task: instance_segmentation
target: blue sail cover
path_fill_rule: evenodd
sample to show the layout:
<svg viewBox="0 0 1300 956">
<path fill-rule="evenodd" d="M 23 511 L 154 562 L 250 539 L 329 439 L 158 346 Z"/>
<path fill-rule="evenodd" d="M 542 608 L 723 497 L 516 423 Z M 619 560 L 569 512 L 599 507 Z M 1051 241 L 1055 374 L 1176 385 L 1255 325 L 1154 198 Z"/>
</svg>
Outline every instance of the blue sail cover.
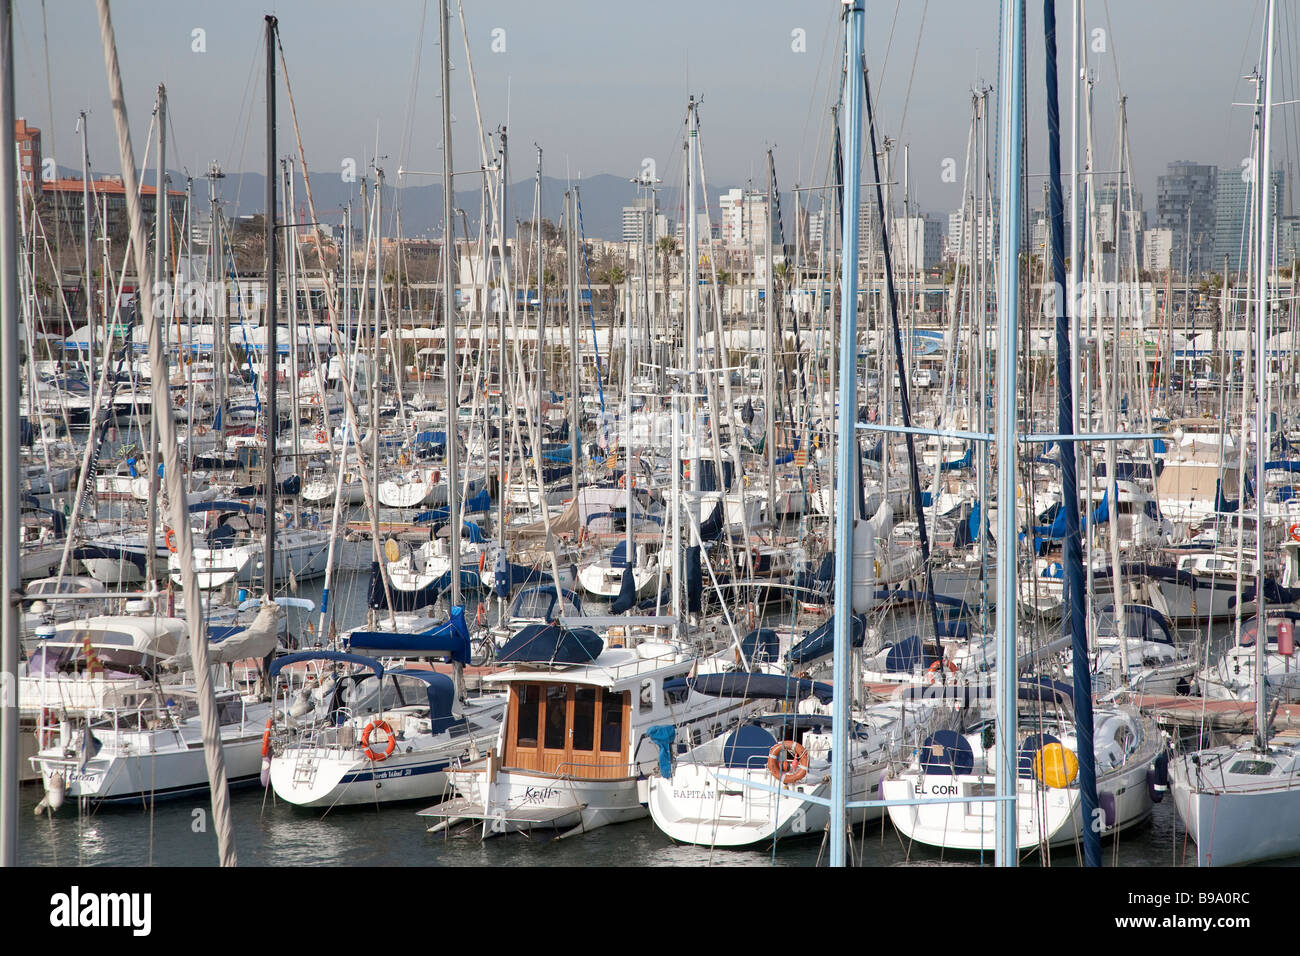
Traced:
<svg viewBox="0 0 1300 956">
<path fill-rule="evenodd" d="M 886 655 L 885 670 L 892 673 L 907 673 L 918 667 L 925 668 L 929 666 L 935 658 L 925 653 L 924 646 L 918 635 L 912 635 L 891 645 Z"/>
<path fill-rule="evenodd" d="M 625 563 L 623 567 L 623 572 L 619 592 L 609 609 L 612 614 L 622 614 L 629 610 L 635 602 L 636 594 L 636 587 L 633 569 Z"/>
<path fill-rule="evenodd" d="M 831 684 L 786 675 L 755 672 L 733 671 L 724 673 L 713 673 L 701 675 L 689 681 L 690 686 L 698 693 L 716 697 L 729 697 L 741 699 L 768 699 L 795 702 L 811 695 L 826 703 L 833 699 L 833 688 Z M 665 681 L 665 689 L 674 682 Z"/>
<path fill-rule="evenodd" d="M 584 664 L 594 662 L 603 650 L 603 639 L 589 628 L 566 629 L 557 622 L 545 624 L 529 624 L 508 641 L 497 655 L 500 662 L 575 664 Z"/>
<path fill-rule="evenodd" d="M 401 633 L 378 631 L 354 631 L 347 643 L 352 651 L 362 651 L 374 656 L 408 657 L 445 656 L 455 663 L 468 664 L 470 659 L 470 640 L 463 607 L 456 606 L 451 609 L 450 620 L 425 631 L 417 633 Z"/>
<path fill-rule="evenodd" d="M 753 664 L 756 658 L 766 661 L 775 661 L 779 654 L 779 638 L 775 630 L 768 628 L 758 628 L 753 630 L 741 640 L 740 647 L 746 658 Z"/>
<path fill-rule="evenodd" d="M 833 650 L 834 638 L 834 616 L 832 615 L 823 624 L 793 647 L 786 653 L 786 660 L 793 665 L 808 662 L 830 654 Z M 861 646 L 865 638 L 866 630 L 866 615 L 855 615 L 852 620 L 851 646 Z"/>
</svg>

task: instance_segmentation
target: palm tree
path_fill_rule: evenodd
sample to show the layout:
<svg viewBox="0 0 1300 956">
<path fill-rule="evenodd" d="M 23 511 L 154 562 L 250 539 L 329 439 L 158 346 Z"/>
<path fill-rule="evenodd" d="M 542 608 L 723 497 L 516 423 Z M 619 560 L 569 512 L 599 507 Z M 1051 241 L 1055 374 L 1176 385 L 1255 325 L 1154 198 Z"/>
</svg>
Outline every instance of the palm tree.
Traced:
<svg viewBox="0 0 1300 956">
<path fill-rule="evenodd" d="M 720 312 L 724 311 L 726 301 L 725 294 L 726 288 L 732 283 L 732 276 L 730 272 L 726 271 L 718 271 L 716 278 L 718 287 L 719 307 Z"/>
<path fill-rule="evenodd" d="M 662 296 L 666 313 L 668 298 L 666 285 L 670 259 L 676 256 L 679 251 L 678 243 L 675 237 L 664 236 L 657 240 L 656 247 L 663 261 L 662 267 L 660 271 Z"/>
</svg>

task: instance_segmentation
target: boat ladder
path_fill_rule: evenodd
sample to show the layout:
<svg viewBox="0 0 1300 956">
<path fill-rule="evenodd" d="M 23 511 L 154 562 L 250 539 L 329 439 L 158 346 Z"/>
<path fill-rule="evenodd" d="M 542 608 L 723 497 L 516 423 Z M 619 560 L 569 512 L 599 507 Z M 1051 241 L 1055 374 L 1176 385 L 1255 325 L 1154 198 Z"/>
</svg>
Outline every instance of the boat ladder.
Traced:
<svg viewBox="0 0 1300 956">
<path fill-rule="evenodd" d="M 293 783 L 295 787 L 300 785 L 310 787 L 314 784 L 319 762 L 319 751 L 317 747 L 316 734 L 313 732 L 301 741 L 296 753 L 293 772 Z"/>
</svg>

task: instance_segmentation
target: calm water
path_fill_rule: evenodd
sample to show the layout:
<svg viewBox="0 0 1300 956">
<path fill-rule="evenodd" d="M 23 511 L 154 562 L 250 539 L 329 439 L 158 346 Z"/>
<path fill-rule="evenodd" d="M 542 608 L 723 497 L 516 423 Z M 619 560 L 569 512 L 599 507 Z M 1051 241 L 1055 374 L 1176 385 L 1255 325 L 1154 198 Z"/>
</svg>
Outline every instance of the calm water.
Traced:
<svg viewBox="0 0 1300 956">
<path fill-rule="evenodd" d="M 256 787 L 232 793 L 232 817 L 240 864 L 287 867 L 316 866 L 812 866 L 825 861 L 823 840 L 812 837 L 749 850 L 729 850 L 674 844 L 648 819 L 607 827 L 567 840 L 511 835 L 480 841 L 476 830 L 449 836 L 427 834 L 420 802 L 382 808 L 341 807 L 324 814 L 277 801 L 273 792 Z M 218 849 L 207 803 L 198 799 L 160 802 L 153 808 L 104 808 L 81 816 L 70 802 L 53 817 L 31 815 L 40 795 L 39 785 L 23 787 L 20 823 L 20 861 L 29 866 L 181 866 L 216 865 Z M 1106 866 L 1181 866 L 1185 840 L 1168 797 L 1144 825 L 1102 845 Z M 890 823 L 876 821 L 854 831 L 853 859 L 867 866 L 992 865 L 993 855 L 946 854 L 917 845 L 910 851 Z M 1076 865 L 1075 851 L 1064 848 L 1053 853 L 1052 865 Z M 1187 841 L 1186 854 L 1194 866 L 1195 846 Z M 1024 860 L 1026 866 L 1040 864 L 1035 853 Z M 194 832 L 205 823 L 207 832 Z"/>
</svg>

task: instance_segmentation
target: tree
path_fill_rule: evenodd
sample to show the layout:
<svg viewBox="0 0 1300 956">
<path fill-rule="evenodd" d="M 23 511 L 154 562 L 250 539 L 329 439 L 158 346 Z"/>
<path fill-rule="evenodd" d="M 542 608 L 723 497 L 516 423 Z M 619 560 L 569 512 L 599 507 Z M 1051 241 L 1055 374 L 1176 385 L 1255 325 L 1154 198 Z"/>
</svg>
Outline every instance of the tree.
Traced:
<svg viewBox="0 0 1300 956">
<path fill-rule="evenodd" d="M 656 241 L 656 248 L 662 259 L 662 267 L 660 271 L 664 307 L 666 313 L 668 308 L 667 281 L 670 259 L 678 254 L 679 249 L 676 237 L 664 236 Z"/>
<path fill-rule="evenodd" d="M 720 312 L 724 309 L 726 300 L 725 295 L 726 288 L 732 283 L 732 276 L 730 272 L 726 271 L 718 271 L 716 278 L 718 287 L 719 307 Z"/>
</svg>

